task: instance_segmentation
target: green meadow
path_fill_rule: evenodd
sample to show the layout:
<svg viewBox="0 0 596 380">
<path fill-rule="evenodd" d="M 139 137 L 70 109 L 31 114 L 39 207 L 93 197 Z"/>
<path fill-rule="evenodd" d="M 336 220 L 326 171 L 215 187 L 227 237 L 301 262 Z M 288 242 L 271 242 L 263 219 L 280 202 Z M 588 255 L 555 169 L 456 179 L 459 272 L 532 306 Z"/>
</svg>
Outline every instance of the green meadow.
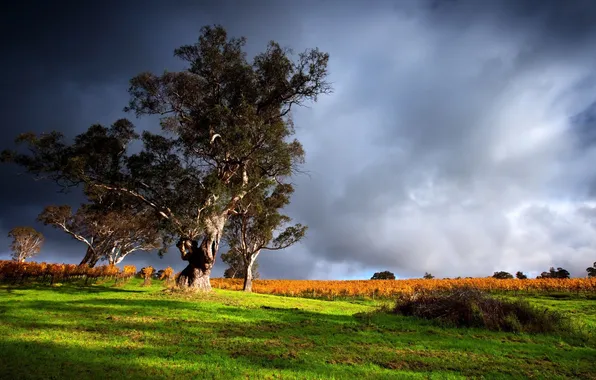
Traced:
<svg viewBox="0 0 596 380">
<path fill-rule="evenodd" d="M 479 378 L 571 378 L 596 379 L 596 349 L 593 332 L 596 327 L 596 298 L 570 296 L 560 297 L 531 297 L 530 302 L 545 308 L 562 311 L 577 324 L 578 335 L 517 334 L 465 328 L 447 328 L 428 321 L 381 312 L 382 302 L 328 301 L 216 290 L 208 294 L 183 294 L 166 292 L 159 281 L 148 287 L 142 287 L 140 280 L 135 279 L 123 287 L 113 287 L 111 281 L 102 285 L 82 286 L 65 284 L 56 286 L 28 285 L 14 286 L 0 285 L 0 379 L 115 379 L 132 378 L 147 379 L 308 379 Z"/>
</svg>

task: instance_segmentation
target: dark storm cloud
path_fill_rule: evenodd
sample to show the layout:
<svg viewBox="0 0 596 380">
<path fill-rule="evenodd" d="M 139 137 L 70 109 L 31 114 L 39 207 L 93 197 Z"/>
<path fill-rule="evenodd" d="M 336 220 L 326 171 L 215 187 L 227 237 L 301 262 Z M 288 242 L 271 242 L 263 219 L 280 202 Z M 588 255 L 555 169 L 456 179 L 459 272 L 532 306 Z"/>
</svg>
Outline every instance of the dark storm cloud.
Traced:
<svg viewBox="0 0 596 380">
<path fill-rule="evenodd" d="M 283 2 L 271 1 L 238 2 L 152 1 L 106 2 L 21 3 L 20 9 L 2 11 L 2 140 L 8 144 L 18 132 L 58 129 L 70 137 L 96 122 L 107 124 L 122 116 L 128 79 L 139 72 L 181 68 L 172 55 L 173 48 L 195 40 L 202 25 L 221 23 L 235 36 L 247 35 L 249 53 L 259 52 L 271 38 L 298 51 L 316 46 L 331 53 L 330 74 L 337 91 L 309 109 L 298 109 L 294 114 L 299 137 L 306 147 L 308 176 L 296 177 L 297 191 L 288 211 L 295 220 L 310 225 L 306 241 L 285 251 L 261 254 L 261 275 L 272 278 L 330 278 L 368 276 L 375 270 L 389 269 L 403 276 L 419 276 L 427 270 L 438 276 L 486 275 L 495 270 L 522 270 L 539 272 L 555 265 L 578 271 L 591 262 L 596 251 L 593 224 L 587 223 L 596 179 L 589 174 L 594 161 L 592 109 L 596 98 L 595 1 L 514 1 L 438 0 L 388 2 L 332 1 Z M 81 201 L 51 192 L 48 187 L 14 175 L 16 168 L 1 166 L 0 172 L 4 185 L 0 209 L 0 234 L 17 224 L 29 224 L 48 202 L 75 203 Z M 81 258 L 81 245 L 45 227 L 50 236 L 40 259 L 75 262 Z M 183 267 L 174 249 L 163 261 L 142 253 L 130 258 L 132 264 Z M 151 121 L 137 120 L 139 128 L 157 128 Z M 224 271 L 219 263 L 215 274 Z"/>
<path fill-rule="evenodd" d="M 181 65 L 173 56 L 173 49 L 183 44 L 195 42 L 201 25 L 220 23 L 228 26 L 231 33 L 242 34 L 240 30 L 254 36 L 263 35 L 257 42 L 263 46 L 272 36 L 266 36 L 268 28 L 286 26 L 291 29 L 278 33 L 278 37 L 295 35 L 296 28 L 290 17 L 284 20 L 276 15 L 283 8 L 267 2 L 252 3 L 179 1 L 166 3 L 161 1 L 109 1 L 99 3 L 63 1 L 59 2 L 23 2 L 4 7 L 0 21 L 2 37 L 2 86 L 1 101 L 3 124 L 0 134 L 4 147 L 10 147 L 11 142 L 18 133 L 29 131 L 39 132 L 58 130 L 70 137 L 82 132 L 93 123 L 108 124 L 123 116 L 122 109 L 127 103 L 126 90 L 129 78 L 140 72 L 180 69 Z M 48 241 L 39 259 L 73 262 L 79 262 L 83 246 L 57 231 L 33 222 L 44 205 L 68 203 L 76 208 L 84 199 L 76 192 L 66 195 L 56 193 L 55 187 L 46 182 L 34 182 L 27 176 L 18 176 L 19 168 L 3 165 L 0 169 L 0 175 L 4 183 L 0 205 L 0 251 L 5 258 L 8 254 L 7 230 L 17 225 L 34 225 L 47 235 Z M 175 253 L 161 260 L 138 254 L 131 260 L 141 265 L 153 262 L 158 266 L 173 265 L 179 269 L 183 264 Z M 134 120 L 140 128 L 156 130 L 157 126 L 146 120 Z M 249 14 L 258 14 L 269 21 L 266 25 Z"/>
<path fill-rule="evenodd" d="M 304 246 L 292 248 L 292 255 L 308 255 L 313 262 L 328 261 L 330 270 L 352 260 L 351 268 L 389 268 L 403 275 L 421 275 L 427 270 L 440 275 L 487 275 L 498 269 L 538 271 L 551 265 L 564 265 L 581 276 L 586 262 L 595 254 L 594 245 L 577 245 L 577 241 L 593 241 L 574 209 L 578 200 L 586 202 L 582 188 L 594 157 L 592 151 L 578 151 L 578 142 L 587 137 L 571 119 L 591 105 L 596 97 L 593 74 L 596 55 L 593 49 L 596 8 L 594 2 L 500 2 L 441 1 L 433 8 L 417 7 L 361 15 L 359 22 L 333 25 L 346 33 L 329 44 L 339 77 L 337 94 L 307 121 L 329 128 L 311 141 L 309 167 L 317 174 L 302 180 L 291 209 L 296 218 L 312 226 Z M 559 223 L 541 223 L 541 218 L 524 218 L 526 208 L 532 209 L 536 203 L 557 211 L 554 217 Z M 324 272 L 312 272 L 312 265 L 301 268 L 321 276 Z M 326 35 L 323 26 L 312 35 Z"/>
</svg>

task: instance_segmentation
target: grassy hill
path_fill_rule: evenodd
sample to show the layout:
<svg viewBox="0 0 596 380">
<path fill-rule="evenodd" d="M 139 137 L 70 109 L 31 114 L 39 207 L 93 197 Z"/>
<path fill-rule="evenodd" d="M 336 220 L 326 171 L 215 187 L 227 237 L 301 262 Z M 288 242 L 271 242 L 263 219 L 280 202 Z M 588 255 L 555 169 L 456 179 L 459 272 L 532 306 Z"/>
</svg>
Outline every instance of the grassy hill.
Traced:
<svg viewBox="0 0 596 380">
<path fill-rule="evenodd" d="M 482 376 L 493 378 L 523 377 L 596 379 L 595 363 L 596 346 L 581 339 L 551 335 L 531 335 L 494 332 L 478 329 L 443 328 L 426 321 L 376 312 L 380 303 L 312 300 L 218 290 L 210 294 L 198 295 L 167 294 L 159 283 L 149 287 L 141 287 L 138 279 L 121 288 L 114 288 L 111 284 L 80 287 L 73 285 L 12 287 L 0 284 L 0 378 L 23 379 L 53 379 L 188 378 L 192 379 L 231 378 L 337 379 L 356 378 L 456 378 Z M 534 303 L 561 310 L 592 327 L 596 327 L 596 300 L 568 296 L 560 300 L 548 296 L 531 299 Z"/>
</svg>

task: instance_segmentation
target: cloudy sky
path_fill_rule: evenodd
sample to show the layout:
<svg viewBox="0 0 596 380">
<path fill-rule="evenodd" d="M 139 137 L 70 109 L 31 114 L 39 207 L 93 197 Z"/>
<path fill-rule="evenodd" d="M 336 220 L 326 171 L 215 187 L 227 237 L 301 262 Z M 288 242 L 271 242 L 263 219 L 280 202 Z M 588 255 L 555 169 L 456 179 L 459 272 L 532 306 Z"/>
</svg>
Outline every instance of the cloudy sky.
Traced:
<svg viewBox="0 0 596 380">
<path fill-rule="evenodd" d="M 307 151 L 307 174 L 295 178 L 297 191 L 287 211 L 296 221 L 310 225 L 308 237 L 300 244 L 283 251 L 261 254 L 260 271 L 263 278 L 295 278 L 328 279 L 369 278 L 375 271 L 390 270 L 400 277 L 419 277 L 428 271 L 438 277 L 487 276 L 498 270 L 536 274 L 558 265 L 581 277 L 596 258 L 596 2 L 591 0 L 481 1 L 474 0 L 360 1 L 161 1 L 131 0 L 124 2 L 15 1 L 0 12 L 2 48 L 1 73 L 2 148 L 7 148 L 18 132 L 59 130 L 71 137 L 94 123 L 108 124 L 125 115 L 121 110 L 126 104 L 128 79 L 140 72 L 182 69 L 172 52 L 176 47 L 196 41 L 201 25 L 222 24 L 233 36 L 247 36 L 249 54 L 260 52 L 271 39 L 298 51 L 314 46 L 330 53 L 330 78 L 336 91 L 312 106 L 295 111 L 296 130 Z M 34 225 L 46 235 L 47 241 L 37 260 L 79 263 L 85 247 L 57 230 L 33 222 L 45 204 L 81 203 L 77 196 L 58 194 L 52 184 L 17 175 L 20 169 L 6 165 L 0 166 L 3 195 L 0 199 L 0 259 L 9 257 L 7 232 L 16 225 Z M 150 253 L 139 253 L 124 261 L 137 265 L 172 266 L 179 271 L 185 266 L 174 248 L 163 260 Z M 158 130 L 152 120 L 134 120 L 138 128 Z M 225 264 L 216 263 L 214 276 L 223 273 Z"/>
</svg>

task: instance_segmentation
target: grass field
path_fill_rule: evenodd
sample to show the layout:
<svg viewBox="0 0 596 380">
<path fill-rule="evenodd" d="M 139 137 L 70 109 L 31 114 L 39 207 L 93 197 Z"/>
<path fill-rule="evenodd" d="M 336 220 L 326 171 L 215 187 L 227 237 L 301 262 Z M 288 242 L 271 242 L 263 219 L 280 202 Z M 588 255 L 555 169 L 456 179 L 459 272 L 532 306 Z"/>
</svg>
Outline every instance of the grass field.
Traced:
<svg viewBox="0 0 596 380">
<path fill-rule="evenodd" d="M 376 312 L 381 304 L 374 302 L 327 301 L 217 290 L 207 295 L 166 294 L 159 282 L 150 287 L 142 287 L 136 278 L 123 288 L 114 288 L 111 284 L 80 287 L 74 285 L 10 287 L 0 284 L 0 379 L 50 379 L 191 378 L 195 379 L 226 378 L 342 379 L 351 378 L 466 378 L 473 377 L 504 378 L 519 377 L 596 379 L 596 346 L 593 341 L 570 336 L 512 334 L 475 329 L 442 328 L 428 321 Z M 596 300 L 565 295 L 562 299 L 545 296 L 531 298 L 531 302 L 546 307 L 561 310 L 588 327 L 596 328 Z"/>
</svg>

